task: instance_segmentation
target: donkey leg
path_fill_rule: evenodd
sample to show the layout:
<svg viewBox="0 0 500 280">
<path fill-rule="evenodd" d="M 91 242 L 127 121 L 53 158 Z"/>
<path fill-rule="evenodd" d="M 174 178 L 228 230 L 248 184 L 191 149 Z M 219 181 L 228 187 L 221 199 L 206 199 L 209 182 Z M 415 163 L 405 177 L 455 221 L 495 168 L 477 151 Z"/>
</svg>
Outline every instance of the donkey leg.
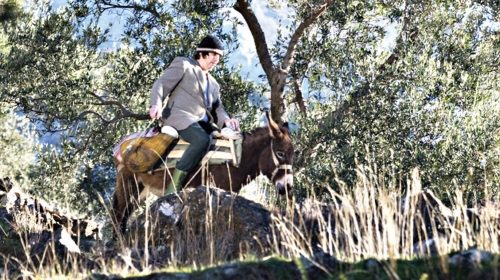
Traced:
<svg viewBox="0 0 500 280">
<path fill-rule="evenodd" d="M 118 228 L 118 229 L 123 235 L 126 231 L 126 228 L 128 219 L 137 206 L 136 207 L 136 203 L 139 198 L 139 194 L 142 190 L 140 184 L 138 184 L 133 176 L 126 176 L 129 175 L 119 172 L 114 194 L 113 193 L 112 208 L 112 215 L 113 221 Z"/>
</svg>

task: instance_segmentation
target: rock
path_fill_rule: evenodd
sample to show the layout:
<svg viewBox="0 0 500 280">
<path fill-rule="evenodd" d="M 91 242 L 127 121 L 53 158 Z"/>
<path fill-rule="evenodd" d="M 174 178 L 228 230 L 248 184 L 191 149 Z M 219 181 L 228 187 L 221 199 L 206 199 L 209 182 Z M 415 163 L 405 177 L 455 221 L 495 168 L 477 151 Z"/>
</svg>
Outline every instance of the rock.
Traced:
<svg viewBox="0 0 500 280">
<path fill-rule="evenodd" d="M 370 258 L 365 261 L 364 266 L 365 269 L 371 271 L 376 270 L 382 267 L 381 263 L 378 260 L 373 258 Z"/>
<path fill-rule="evenodd" d="M 32 215 L 27 219 L 32 219 L 54 228 L 54 229 L 65 228 L 68 234 L 75 236 L 79 235 L 83 237 L 90 237 L 94 239 L 100 239 L 100 227 L 94 220 L 76 218 L 65 214 L 60 213 L 58 208 L 39 199 L 28 196 L 13 185 L 9 178 L 0 179 L 0 204 L 9 214 L 13 213 L 17 214 L 12 216 L 20 216 Z"/>
<path fill-rule="evenodd" d="M 148 209 L 147 213 L 140 215 L 130 228 L 125 237 L 129 246 L 140 248 L 151 246 L 155 248 L 165 248 L 158 256 L 162 258 L 170 256 L 170 252 L 175 251 L 175 256 L 184 256 L 180 261 L 189 263 L 190 259 L 204 259 L 208 261 L 213 258 L 218 259 L 233 260 L 247 254 L 259 256 L 265 255 L 270 252 L 271 228 L 271 219 L 269 211 L 259 204 L 232 193 L 217 189 L 201 186 L 194 189 L 187 189 L 180 193 L 182 198 L 175 194 L 168 195 L 159 199 Z M 156 261 L 164 262 L 157 257 Z"/>
<path fill-rule="evenodd" d="M 413 246 L 413 252 L 417 257 L 434 256 L 439 255 L 439 253 L 445 251 L 446 249 L 441 247 L 447 245 L 448 241 L 447 237 L 443 235 L 439 235 L 429 239 L 418 242 L 416 242 Z"/>
<path fill-rule="evenodd" d="M 306 258 L 302 257 L 301 261 L 307 273 L 308 277 L 307 279 L 329 279 L 333 273 L 338 272 L 343 265 L 347 265 L 345 263 L 341 262 L 334 257 L 322 251 L 316 253 L 310 258 Z"/>
<path fill-rule="evenodd" d="M 483 264 L 491 261 L 493 257 L 493 254 L 489 252 L 475 249 L 471 249 L 463 252 L 458 253 L 452 256 L 448 260 L 448 264 L 456 266 L 464 266 L 477 267 Z"/>
</svg>

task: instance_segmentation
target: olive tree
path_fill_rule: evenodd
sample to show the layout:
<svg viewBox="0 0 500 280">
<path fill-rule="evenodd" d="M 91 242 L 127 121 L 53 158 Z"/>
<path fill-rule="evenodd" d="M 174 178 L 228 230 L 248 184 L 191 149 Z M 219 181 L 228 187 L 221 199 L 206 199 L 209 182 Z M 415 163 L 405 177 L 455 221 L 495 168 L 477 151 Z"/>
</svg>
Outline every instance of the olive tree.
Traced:
<svg viewBox="0 0 500 280">
<path fill-rule="evenodd" d="M 310 115 L 298 115 L 308 130 L 301 130 L 300 145 L 302 151 L 297 163 L 307 166 L 300 175 L 306 186 L 315 184 L 317 192 L 322 192 L 322 186 L 336 186 L 338 182 L 351 183 L 356 179 L 360 166 L 364 166 L 363 172 L 380 175 L 380 181 L 392 186 L 404 185 L 412 169 L 419 168 L 424 187 L 433 187 L 442 192 L 452 191 L 457 188 L 464 188 L 470 195 L 498 189 L 498 108 L 497 70 L 498 66 L 498 42 L 494 12 L 498 7 L 472 3 L 440 2 L 428 1 L 420 2 L 395 1 L 391 2 L 352 2 L 353 13 L 337 25 L 317 26 L 318 30 L 327 29 L 321 37 L 316 33 L 303 43 L 319 49 L 305 53 L 300 57 L 305 63 L 296 62 L 298 72 L 308 69 L 307 87 Z M 387 30 L 392 30 L 395 39 L 386 44 Z"/>
<path fill-rule="evenodd" d="M 227 43 L 228 51 L 227 59 L 238 42 L 231 39 L 235 34 L 233 28 L 221 30 L 224 14 L 207 15 L 203 10 L 193 10 L 184 6 L 186 1 L 179 1 L 170 8 L 159 10 L 139 9 L 128 18 L 119 46 L 111 50 L 101 47 L 107 42 L 110 30 L 101 28 L 97 23 L 98 11 L 91 11 L 84 1 L 54 11 L 48 3 L 36 1 L 20 15 L 21 21 L 11 23 L 6 27 L 8 52 L 1 54 L 0 64 L 1 99 L 5 106 L 18 109 L 36 126 L 38 134 L 48 140 L 36 150 L 37 163 L 31 171 L 32 190 L 52 200 L 59 198 L 66 204 L 76 208 L 99 206 L 97 195 L 106 196 L 110 194 L 115 180 L 115 172 L 111 148 L 124 136 L 133 132 L 141 131 L 152 125 L 148 113 L 149 93 L 154 81 L 173 58 L 178 55 L 191 56 L 196 45 L 206 33 L 216 33 Z M 253 110 L 247 102 L 233 102 L 237 100 L 244 100 L 253 90 L 249 83 L 238 76 L 239 69 L 231 67 L 223 60 L 215 74 L 221 82 L 223 98 L 227 96 L 230 101 L 227 109 L 232 114 L 248 114 Z M 250 125 L 254 117 L 250 114 L 246 125 Z M 142 13 L 151 14 L 152 18 L 145 17 Z"/>
<path fill-rule="evenodd" d="M 77 1 L 62 12 L 54 13 L 46 6 L 35 6 L 40 10 L 27 13 L 21 24 L 10 27 L 9 40 L 11 51 L 2 58 L 2 100 L 23 109 L 28 117 L 42 125 L 42 133 L 54 133 L 62 139 L 60 149 L 46 150 L 47 160 L 53 168 L 50 172 L 70 174 L 84 190 L 95 189 L 101 192 L 112 183 L 111 146 L 123 135 L 149 126 L 147 111 L 149 90 L 154 80 L 176 55 L 190 56 L 197 42 L 207 33 L 214 33 L 223 40 L 228 50 L 215 74 L 221 85 L 229 113 L 254 119 L 256 108 L 245 102 L 249 95 L 268 90 L 271 94 L 271 110 L 275 121 L 294 120 L 301 128 L 294 138 L 298 152 L 296 163 L 298 185 L 321 193 L 340 182 L 350 184 L 356 181 L 357 172 L 375 172 L 387 186 L 403 185 L 411 170 L 419 168 L 424 186 L 450 190 L 458 186 L 473 189 L 497 186 L 497 95 L 498 40 L 496 34 L 497 2 L 411 1 L 309 1 L 297 0 L 269 2 L 269 9 L 287 9 L 289 17 L 286 25 L 280 25 L 276 42 L 267 42 L 266 31 L 253 10 L 254 2 L 244 0 L 222 1 L 190 1 L 146 2 L 126 0 L 110 1 Z M 249 29 L 254 39 L 257 55 L 267 84 L 260 90 L 240 76 L 239 69 L 228 66 L 231 55 L 238 46 L 236 26 Z M 99 48 L 107 39 L 108 30 L 102 30 L 95 24 L 103 15 L 124 23 L 124 30 L 119 39 L 120 47 L 109 53 Z M 232 17 L 230 11 L 238 11 L 244 22 Z M 250 126 L 254 121 L 247 121 L 244 125 Z"/>
</svg>

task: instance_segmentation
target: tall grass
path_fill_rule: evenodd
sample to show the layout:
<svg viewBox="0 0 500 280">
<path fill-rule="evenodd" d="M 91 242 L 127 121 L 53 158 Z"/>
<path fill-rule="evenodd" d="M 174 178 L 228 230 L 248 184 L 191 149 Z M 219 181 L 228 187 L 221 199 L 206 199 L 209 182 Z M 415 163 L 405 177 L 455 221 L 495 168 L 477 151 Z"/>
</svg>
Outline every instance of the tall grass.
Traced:
<svg viewBox="0 0 500 280">
<path fill-rule="evenodd" d="M 319 250 L 346 261 L 357 261 L 368 258 L 385 259 L 409 259 L 432 254 L 445 255 L 454 251 L 465 250 L 472 247 L 495 253 L 499 253 L 500 214 L 497 205 L 491 202 L 484 205 L 468 208 L 463 199 L 461 190 L 457 188 L 452 195 L 452 204 L 448 208 L 429 190 L 422 190 L 418 170 L 414 170 L 410 179 L 403 186 L 382 186 L 375 174 L 359 169 L 357 183 L 353 186 L 347 186 L 339 182 L 341 186 L 339 191 L 335 191 L 327 186 L 331 196 L 328 204 L 319 202 L 312 196 L 307 203 L 295 204 L 287 208 L 286 215 L 274 216 L 274 233 L 278 236 L 273 240 L 279 240 L 283 246 L 275 246 L 275 253 L 289 257 L 310 256 Z"/>
<path fill-rule="evenodd" d="M 239 244 L 241 251 L 240 260 L 256 260 L 262 252 L 291 259 L 302 257 L 310 258 L 320 251 L 326 253 L 342 261 L 352 262 L 370 258 L 387 260 L 408 259 L 434 254 L 445 256 L 449 253 L 474 247 L 495 253 L 499 252 L 499 209 L 493 202 L 468 208 L 458 187 L 454 193 L 450 193 L 451 205 L 446 206 L 428 190 L 422 190 L 418 169 L 414 171 L 407 181 L 398 185 L 382 181 L 370 168 L 359 168 L 357 184 L 348 186 L 339 181 L 340 187 L 337 191 L 325 186 L 329 191 L 329 198 L 320 200 L 312 195 L 302 202 L 291 200 L 278 205 L 273 201 L 275 197 L 268 184 L 257 180 L 254 191 L 245 192 L 247 199 L 253 194 L 257 202 L 264 204 L 272 213 L 271 234 L 268 238 L 272 248 L 253 253 L 248 251 L 245 244 Z M 105 246 L 98 246 L 91 253 L 99 265 L 98 271 L 87 271 L 80 258 L 72 256 L 63 259 L 56 257 L 53 245 L 48 247 L 38 263 L 30 259 L 30 242 L 26 231 L 39 229 L 28 216 L 16 217 L 17 224 L 12 228 L 22 237 L 20 241 L 25 253 L 24 258 L 4 256 L 4 266 L 8 267 L 8 263 L 17 262 L 24 277 L 56 278 L 57 274 L 80 278 L 91 273 L 110 273 L 125 276 L 131 273 L 148 273 L 159 268 L 151 265 L 150 258 L 164 257 L 171 267 L 189 267 L 196 269 L 218 265 L 227 261 L 227 244 L 231 243 L 232 221 L 232 210 L 222 210 L 212 203 L 211 194 L 207 192 L 205 217 L 194 218 L 185 213 L 184 227 L 167 247 L 162 247 L 149 243 L 147 239 L 126 242 L 122 240 L 116 244 L 116 256 L 110 261 L 104 258 Z M 137 254 L 130 244 L 141 244 L 142 254 Z M 8 279 L 12 276 L 7 268 L 2 271 L 2 279 Z M 143 207 L 142 211 L 147 214 L 149 207 Z M 229 219 L 219 219 L 226 215 Z"/>
</svg>

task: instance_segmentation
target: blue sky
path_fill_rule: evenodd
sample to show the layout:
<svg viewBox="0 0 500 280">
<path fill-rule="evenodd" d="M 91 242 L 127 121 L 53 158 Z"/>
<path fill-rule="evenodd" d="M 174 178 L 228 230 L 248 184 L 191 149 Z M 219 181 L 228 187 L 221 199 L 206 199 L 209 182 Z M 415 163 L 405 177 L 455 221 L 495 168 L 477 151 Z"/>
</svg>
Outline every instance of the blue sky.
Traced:
<svg viewBox="0 0 500 280">
<path fill-rule="evenodd" d="M 262 81 L 257 77 L 264 73 L 258 59 L 253 38 L 248 27 L 244 24 L 238 27 L 238 31 L 240 47 L 236 52 L 231 55 L 229 63 L 235 66 L 242 66 L 241 76 L 249 76 L 250 79 L 257 83 Z M 284 26 L 289 26 L 291 23 L 289 19 L 293 17 L 293 11 L 284 5 L 281 8 L 273 9 L 268 8 L 269 0 L 252 0 L 251 5 L 265 34 L 268 46 L 272 46 L 278 37 L 279 21 Z M 119 43 L 123 32 L 122 24 L 125 22 L 125 18 L 115 15 L 103 17 L 100 23 L 103 28 L 107 28 L 110 22 L 113 23 L 108 42 L 103 45 L 103 49 L 107 48 L 112 49 L 119 47 Z M 395 25 L 385 27 L 389 34 L 380 47 L 387 48 L 394 42 Z M 67 4 L 67 0 L 53 0 L 52 7 L 57 8 Z M 245 22 L 238 12 L 231 8 L 229 8 L 231 15 L 240 19 L 241 22 Z M 288 29 L 282 29 L 281 31 L 286 38 Z M 227 22 L 228 29 L 232 27 L 232 22 Z M 308 92 L 307 88 L 303 88 L 303 92 Z M 171 0 L 163 0 L 168 3 Z"/>
<path fill-rule="evenodd" d="M 265 74 L 259 63 L 253 38 L 248 28 L 245 24 L 238 27 L 240 47 L 236 52 L 231 55 L 229 63 L 235 66 L 242 66 L 241 76 L 249 76 L 250 79 L 257 83 L 261 82 L 257 75 Z M 274 10 L 267 7 L 269 1 L 263 0 L 253 0 L 251 4 L 258 19 L 265 32 L 266 38 L 268 45 L 272 45 L 276 41 L 278 28 L 278 23 L 280 19 L 284 25 L 287 23 L 287 16 L 291 14 L 291 10 L 282 9 Z M 120 17 L 115 15 L 103 17 L 100 23 L 103 29 L 108 27 L 110 22 L 113 23 L 108 39 L 108 42 L 102 45 L 102 49 L 115 49 L 119 47 L 120 41 L 123 31 L 122 25 L 125 21 L 125 17 Z M 42 142 L 58 143 L 58 135 L 51 135 L 43 136 Z M 56 9 L 67 4 L 67 0 L 52 0 L 52 7 Z M 245 22 L 238 12 L 231 8 L 229 10 L 233 16 L 238 17 L 241 22 Z M 231 28 L 232 22 L 227 23 L 228 28 Z M 164 0 L 167 2 L 170 0 Z"/>
<path fill-rule="evenodd" d="M 229 63 L 237 67 L 241 65 L 241 75 L 244 77 L 248 75 L 249 79 L 257 83 L 262 83 L 258 76 L 264 74 L 262 67 L 260 66 L 253 39 L 249 29 L 246 24 L 238 26 L 238 31 L 240 47 L 229 59 Z M 288 8 L 283 3 L 282 7 L 272 9 L 268 7 L 270 1 L 266 0 L 253 0 L 251 3 L 252 8 L 265 34 L 268 46 L 272 46 L 277 39 L 280 20 L 283 27 L 290 26 L 292 22 L 288 19 L 293 17 L 293 10 Z M 120 39 L 123 32 L 122 24 L 125 22 L 125 18 L 115 15 L 103 17 L 100 23 L 103 28 L 107 28 L 110 22 L 113 23 L 108 42 L 102 45 L 103 49 L 116 49 L 119 45 Z M 382 21 L 377 24 L 383 25 L 387 31 L 386 39 L 381 42 L 381 47 L 388 50 L 395 40 L 396 29 L 396 24 L 389 25 Z M 245 22 L 242 16 L 232 8 L 227 8 L 231 15 L 238 18 L 241 22 Z M 67 4 L 67 0 L 53 0 L 53 7 L 58 7 Z M 289 31 L 286 28 L 281 30 L 282 34 L 287 37 Z M 304 93 L 308 93 L 307 84 L 305 82 L 303 90 Z M 227 22 L 227 28 L 232 28 L 232 22 Z M 167 3 L 171 0 L 162 0 Z"/>
<path fill-rule="evenodd" d="M 258 83 L 260 80 L 257 76 L 264 73 L 259 63 L 253 38 L 248 27 L 244 24 L 238 27 L 240 47 L 236 52 L 231 55 L 229 63 L 236 66 L 241 65 L 242 69 L 241 74 L 245 77 L 248 73 L 250 79 Z M 253 0 L 251 3 L 252 8 L 257 17 L 262 28 L 263 28 L 268 46 L 272 46 L 276 40 L 278 35 L 279 21 L 285 26 L 291 25 L 289 18 L 293 16 L 293 11 L 283 4 L 281 8 L 272 9 L 268 8 L 269 0 Z M 119 43 L 123 30 L 121 24 L 125 22 L 125 19 L 113 14 L 113 16 L 104 17 L 100 23 L 103 28 L 107 28 L 111 21 L 113 24 L 108 42 L 102 48 L 116 48 Z M 395 25 L 389 26 L 384 26 L 388 32 L 386 38 L 382 43 L 381 47 L 388 48 L 390 44 L 394 42 L 395 29 Z M 53 7 L 58 7 L 67 4 L 67 0 L 53 0 Z M 228 8 L 232 15 L 238 18 L 244 23 L 242 16 L 232 8 Z M 283 35 L 287 35 L 288 30 L 282 28 Z M 232 23 L 228 21 L 227 26 L 231 29 Z M 168 3 L 171 0 L 163 0 Z"/>
<path fill-rule="evenodd" d="M 238 27 L 238 31 L 240 44 L 240 48 L 235 53 L 231 55 L 230 63 L 236 66 L 242 65 L 242 75 L 245 76 L 248 72 L 250 79 L 258 82 L 258 75 L 263 74 L 263 71 L 259 64 L 252 36 L 247 26 L 243 25 Z M 287 15 L 292 14 L 290 10 L 284 9 L 274 10 L 267 8 L 269 1 L 261 0 L 253 0 L 251 4 L 260 23 L 264 30 L 268 44 L 271 45 L 277 38 L 278 23 L 279 19 L 286 23 L 287 19 Z M 115 48 L 120 40 L 123 30 L 120 23 L 126 20 L 114 15 L 108 17 L 104 17 L 100 23 L 103 28 L 107 27 L 110 22 L 114 23 L 110 33 L 109 41 L 102 48 Z M 67 0 L 54 0 L 52 6 L 56 8 L 67 4 Z M 229 9 L 233 16 L 238 17 L 243 23 L 244 21 L 241 15 L 233 9 Z M 228 29 L 233 24 L 228 22 Z"/>
</svg>

